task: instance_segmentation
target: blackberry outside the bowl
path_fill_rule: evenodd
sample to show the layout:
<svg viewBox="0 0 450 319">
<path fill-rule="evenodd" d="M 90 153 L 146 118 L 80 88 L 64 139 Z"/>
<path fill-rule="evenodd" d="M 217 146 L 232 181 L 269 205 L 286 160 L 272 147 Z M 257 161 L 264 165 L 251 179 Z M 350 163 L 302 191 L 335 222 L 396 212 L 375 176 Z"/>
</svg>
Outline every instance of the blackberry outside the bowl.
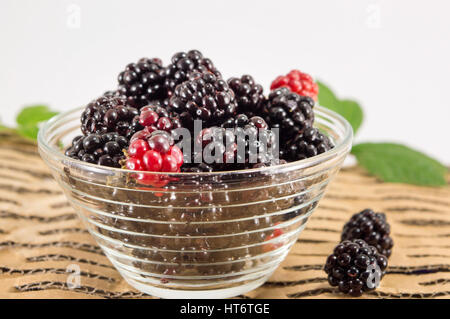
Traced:
<svg viewBox="0 0 450 319">
<path fill-rule="evenodd" d="M 125 158 L 122 150 L 128 147 L 128 139 L 113 132 L 101 134 L 91 134 L 87 136 L 78 136 L 74 138 L 70 147 L 65 151 L 65 155 L 85 162 L 105 166 L 120 168 L 121 166 L 120 162 Z"/>
<path fill-rule="evenodd" d="M 201 120 L 204 127 L 219 125 L 226 119 L 235 115 L 237 105 L 234 93 L 229 87 L 227 83 L 222 79 L 208 72 L 202 73 L 191 73 L 190 79 L 177 86 L 169 102 L 169 106 L 172 111 L 180 114 L 181 121 L 184 127 L 193 130 L 193 120 Z"/>
<path fill-rule="evenodd" d="M 136 63 L 131 63 L 126 66 L 125 70 L 120 73 L 118 77 L 118 84 L 119 82 L 118 92 L 127 99 L 127 103 L 137 108 L 147 105 L 150 101 L 163 99 L 167 96 L 167 92 L 164 86 L 164 68 L 160 59 L 156 58 L 142 58 Z"/>
<path fill-rule="evenodd" d="M 266 99 L 263 93 L 263 87 L 259 84 L 255 83 L 253 77 L 249 75 L 242 75 L 240 78 L 236 77 L 231 78 L 228 80 L 228 84 L 235 94 L 238 105 L 238 109 L 240 113 L 243 113 L 251 117 L 255 115 L 261 114 Z"/>
<path fill-rule="evenodd" d="M 81 130 L 84 135 L 95 134 L 102 134 L 108 132 L 115 132 L 128 138 L 140 129 L 134 124 L 139 113 L 137 109 L 128 105 L 127 104 L 125 99 L 111 92 L 107 92 L 102 96 L 89 103 L 84 110 L 81 116 Z"/>
<path fill-rule="evenodd" d="M 387 257 L 378 253 L 376 248 L 367 244 L 364 240 L 357 239 L 353 241 L 344 241 L 335 247 L 333 253 L 327 258 L 324 270 L 328 276 L 328 281 L 331 286 L 337 286 L 340 292 L 356 297 L 361 296 L 364 292 L 373 290 L 377 288 L 384 274 L 388 264 Z"/>
<path fill-rule="evenodd" d="M 366 209 L 356 214 L 344 225 L 341 240 L 345 240 L 362 239 L 370 245 L 376 247 L 379 253 L 388 257 L 390 257 L 393 246 L 393 241 L 390 235 L 390 226 L 386 219 L 386 215 L 383 213 L 376 213 L 370 209 Z"/>
<path fill-rule="evenodd" d="M 165 80 L 164 85 L 170 96 L 174 92 L 177 85 L 189 79 L 188 78 L 190 73 L 195 72 L 209 72 L 215 75 L 216 77 L 221 78 L 221 74 L 216 68 L 210 59 L 204 57 L 200 51 L 196 50 L 191 50 L 187 52 L 179 52 L 173 55 L 171 61 L 172 63 L 165 68 L 164 74 Z"/>
</svg>

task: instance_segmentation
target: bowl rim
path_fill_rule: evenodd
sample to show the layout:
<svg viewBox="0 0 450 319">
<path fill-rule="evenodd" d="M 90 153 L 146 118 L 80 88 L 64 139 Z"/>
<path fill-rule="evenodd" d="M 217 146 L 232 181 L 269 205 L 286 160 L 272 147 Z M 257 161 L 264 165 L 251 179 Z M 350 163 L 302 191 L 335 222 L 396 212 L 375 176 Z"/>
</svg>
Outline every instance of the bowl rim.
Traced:
<svg viewBox="0 0 450 319">
<path fill-rule="evenodd" d="M 195 176 L 218 176 L 263 173 L 270 171 L 275 171 L 278 173 L 293 170 L 303 169 L 312 167 L 327 161 L 350 149 L 353 137 L 353 129 L 349 122 L 343 117 L 337 113 L 329 109 L 316 104 L 313 110 L 315 114 L 323 117 L 331 122 L 331 124 L 337 124 L 342 126 L 344 132 L 342 140 L 331 149 L 323 153 L 309 158 L 272 166 L 239 170 L 216 171 L 210 172 L 179 172 L 175 173 L 169 172 L 162 172 L 140 171 L 139 174 L 160 175 L 164 175 L 170 177 Z M 45 137 L 50 129 L 60 121 L 73 114 L 84 109 L 84 107 L 80 107 L 60 113 L 41 125 L 39 130 L 37 140 L 39 149 L 60 161 L 81 167 L 85 167 L 87 170 L 106 171 L 113 173 L 136 173 L 136 171 L 127 169 L 102 166 L 81 161 L 67 156 L 58 148 L 50 145 L 46 142 Z"/>
</svg>

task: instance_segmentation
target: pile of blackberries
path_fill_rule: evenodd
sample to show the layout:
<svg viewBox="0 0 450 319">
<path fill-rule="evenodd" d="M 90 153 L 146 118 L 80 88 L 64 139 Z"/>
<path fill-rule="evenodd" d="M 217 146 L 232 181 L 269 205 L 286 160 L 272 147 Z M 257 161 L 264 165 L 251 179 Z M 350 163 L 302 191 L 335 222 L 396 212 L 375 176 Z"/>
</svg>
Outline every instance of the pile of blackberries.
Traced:
<svg viewBox="0 0 450 319">
<path fill-rule="evenodd" d="M 331 286 L 337 286 L 340 292 L 356 297 L 361 295 L 365 292 L 374 290 L 378 287 L 388 265 L 388 257 L 390 256 L 393 245 L 393 241 L 390 235 L 390 226 L 386 220 L 385 214 L 381 213 L 375 213 L 370 209 L 366 209 L 361 212 L 354 215 L 345 225 L 342 234 L 342 242 L 335 247 L 333 253 L 329 255 L 324 266 L 324 270 L 328 276 L 328 281 Z"/>
<path fill-rule="evenodd" d="M 310 76 L 295 69 L 286 76 L 278 77 L 272 84 L 273 91 L 266 96 L 262 85 L 256 82 L 252 76 L 246 75 L 225 79 L 212 61 L 197 50 L 173 54 L 170 64 L 164 65 L 160 58 L 144 58 L 129 64 L 119 73 L 117 88 L 95 99 L 86 106 L 81 116 L 81 125 L 82 137 L 77 137 L 66 151 L 66 155 L 89 163 L 120 168 L 126 168 L 127 149 L 133 140 L 143 138 L 156 131 L 162 131 L 177 136 L 177 129 L 187 129 L 191 134 L 189 142 L 193 147 L 200 132 L 211 130 L 217 132 L 232 131 L 233 141 L 229 141 L 227 133 L 216 140 L 202 143 L 202 147 L 211 147 L 211 143 L 224 145 L 216 148 L 223 160 L 206 161 L 199 156 L 204 150 L 184 154 L 184 162 L 179 170 L 183 172 L 203 172 L 245 169 L 272 165 L 309 158 L 325 152 L 334 147 L 331 139 L 314 127 L 314 114 L 313 110 L 317 96 L 316 84 Z M 264 145 L 259 141 L 251 138 L 269 137 L 269 143 Z M 241 141 L 237 133 L 243 131 L 248 135 Z M 196 130 L 194 120 L 200 120 L 201 130 Z M 241 152 L 236 151 L 236 145 L 244 145 L 245 150 Z M 115 133 L 114 137 L 109 140 L 105 137 L 105 133 Z M 225 146 L 225 141 L 232 143 Z"/>
</svg>

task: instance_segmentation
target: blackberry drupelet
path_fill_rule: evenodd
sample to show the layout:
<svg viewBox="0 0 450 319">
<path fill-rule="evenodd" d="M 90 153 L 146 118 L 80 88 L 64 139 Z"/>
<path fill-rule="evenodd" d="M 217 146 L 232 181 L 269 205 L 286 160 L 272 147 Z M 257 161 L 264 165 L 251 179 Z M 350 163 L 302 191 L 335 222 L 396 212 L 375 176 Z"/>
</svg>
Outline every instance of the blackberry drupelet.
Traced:
<svg viewBox="0 0 450 319">
<path fill-rule="evenodd" d="M 314 120 L 314 112 L 313 114 L 314 101 L 312 98 L 299 95 L 290 91 L 287 87 L 283 87 L 272 91 L 269 95 L 267 104 L 264 109 L 264 117 L 266 121 L 271 128 L 280 128 L 280 137 L 284 142 L 292 138 L 299 133 L 308 128 L 312 127 Z"/>
<path fill-rule="evenodd" d="M 120 168 L 121 166 L 120 161 L 126 158 L 125 157 L 122 150 L 127 148 L 128 144 L 128 139 L 114 132 L 108 132 L 110 133 L 98 134 L 91 134 L 87 136 L 78 136 L 74 138 L 70 147 L 65 152 L 66 156 L 86 162 L 99 165 Z"/>
<path fill-rule="evenodd" d="M 173 55 L 171 61 L 172 63 L 165 68 L 164 75 L 165 79 L 164 86 L 170 96 L 174 92 L 177 85 L 187 80 L 191 72 L 208 72 L 213 73 L 216 77 L 221 78 L 221 74 L 216 68 L 210 59 L 204 57 L 200 51 L 196 50 L 191 50 L 187 52 L 179 52 Z"/>
<path fill-rule="evenodd" d="M 161 100 L 167 97 L 167 92 L 164 86 L 164 70 L 161 59 L 156 58 L 142 58 L 136 63 L 131 63 L 126 66 L 125 70 L 120 73 L 118 77 L 118 84 L 119 82 L 118 92 L 123 96 L 127 98 L 127 103 L 137 108 L 147 105 L 150 102 L 154 100 Z"/>
<path fill-rule="evenodd" d="M 386 219 L 385 213 L 376 213 L 370 209 L 366 209 L 356 214 L 344 225 L 341 240 L 345 240 L 362 239 L 370 245 L 376 247 L 379 253 L 388 257 L 390 257 L 393 245 L 393 239 L 389 236 L 390 232 L 390 226 Z"/>
<path fill-rule="evenodd" d="M 387 257 L 378 253 L 376 248 L 367 244 L 364 240 L 358 239 L 352 241 L 344 241 L 335 247 L 334 252 L 327 258 L 324 270 L 328 275 L 328 281 L 331 286 L 338 286 L 340 292 L 356 297 L 361 296 L 363 292 L 373 290 L 378 286 L 379 282 L 384 274 L 388 264 Z"/>
<path fill-rule="evenodd" d="M 318 155 L 327 151 L 333 148 L 333 144 L 329 138 L 318 130 L 317 128 L 309 127 L 300 132 L 291 140 L 286 143 L 284 148 L 280 149 L 280 157 L 289 161 L 293 161 L 300 160 Z M 283 135 L 283 132 L 280 132 L 280 135 Z"/>
<path fill-rule="evenodd" d="M 257 116 L 253 116 L 249 118 L 246 114 L 238 114 L 234 117 L 231 117 L 224 121 L 221 125 L 221 127 L 226 128 L 238 128 L 236 127 L 244 128 L 248 125 L 257 129 L 268 129 L 268 125 L 262 117 Z"/>
<path fill-rule="evenodd" d="M 258 115 L 262 113 L 262 109 L 265 103 L 266 99 L 263 93 L 263 88 L 260 84 L 256 84 L 252 76 L 248 75 L 244 75 L 239 78 L 235 77 L 231 78 L 227 81 L 229 86 L 235 94 L 238 106 L 238 112 L 243 113 L 250 116 Z"/>
<path fill-rule="evenodd" d="M 89 103 L 86 107 L 81 116 L 81 128 L 82 132 L 85 136 L 91 134 L 102 134 L 108 132 L 115 132 L 122 136 L 129 138 L 131 136 L 140 128 L 136 123 L 139 112 L 137 109 L 126 104 L 126 100 L 123 98 L 118 96 L 112 92 L 106 92 L 104 95 Z"/>
<path fill-rule="evenodd" d="M 178 113 L 183 126 L 191 130 L 193 129 L 193 120 L 201 120 L 204 127 L 217 126 L 227 118 L 234 116 L 236 111 L 237 105 L 235 98 L 234 92 L 230 89 L 225 81 L 208 72 L 200 73 L 195 72 L 190 74 L 190 79 L 177 86 L 169 102 L 169 106 L 172 111 Z"/>
</svg>

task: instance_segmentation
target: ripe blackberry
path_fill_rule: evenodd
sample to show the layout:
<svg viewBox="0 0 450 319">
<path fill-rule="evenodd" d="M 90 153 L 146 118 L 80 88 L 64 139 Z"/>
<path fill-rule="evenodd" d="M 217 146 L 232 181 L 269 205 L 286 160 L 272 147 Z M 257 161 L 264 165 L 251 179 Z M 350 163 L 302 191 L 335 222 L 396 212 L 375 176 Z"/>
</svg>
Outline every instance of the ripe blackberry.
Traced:
<svg viewBox="0 0 450 319">
<path fill-rule="evenodd" d="M 194 153 L 193 158 L 193 163 L 205 163 L 216 171 L 244 169 L 253 167 L 256 165 L 271 165 L 276 159 L 272 152 L 276 144 L 276 137 L 274 133 L 267 129 L 267 125 L 261 117 L 253 117 L 249 119 L 244 115 L 238 115 L 236 122 L 242 121 L 237 125 L 224 127 L 212 127 L 202 130 L 195 140 L 196 145 L 201 147 L 201 152 Z M 211 158 L 205 157 L 210 154 Z M 247 121 L 243 121 L 244 117 Z"/>
<path fill-rule="evenodd" d="M 249 116 L 257 115 L 261 113 L 266 99 L 263 93 L 263 88 L 260 84 L 256 84 L 252 76 L 248 75 L 244 75 L 239 78 L 235 77 L 231 78 L 227 81 L 229 86 L 235 94 L 239 112 L 244 113 Z"/>
<path fill-rule="evenodd" d="M 338 286 L 340 292 L 356 297 L 361 296 L 363 292 L 374 290 L 378 286 L 381 279 L 385 272 L 388 263 L 386 257 L 378 253 L 376 248 L 367 244 L 364 240 L 358 239 L 352 241 L 344 241 L 335 247 L 334 252 L 327 258 L 324 270 L 328 275 L 328 281 L 331 286 Z"/>
<path fill-rule="evenodd" d="M 155 58 L 142 58 L 136 63 L 131 63 L 126 66 L 125 70 L 120 73 L 118 77 L 118 84 L 119 82 L 118 92 L 127 98 L 127 103 L 137 108 L 139 108 L 146 105 L 153 100 L 158 99 L 163 99 L 167 96 L 167 92 L 164 86 L 164 70 L 161 59 Z"/>
<path fill-rule="evenodd" d="M 170 99 L 169 106 L 171 110 L 179 114 L 183 126 L 192 130 L 194 120 L 202 120 L 204 126 L 208 127 L 217 125 L 224 121 L 224 119 L 234 116 L 237 106 L 234 94 L 225 81 L 208 72 L 202 73 L 191 73 L 190 80 L 184 82 L 176 87 L 173 95 Z"/>
<path fill-rule="evenodd" d="M 125 99 L 116 95 L 112 92 L 106 92 L 104 95 L 89 103 L 86 107 L 81 116 L 81 130 L 84 135 L 95 134 L 102 134 L 108 132 L 115 132 L 122 136 L 129 138 L 133 134 L 140 128 L 135 122 L 137 121 L 136 116 L 139 116 L 139 111 L 135 108 L 127 105 Z"/>
<path fill-rule="evenodd" d="M 320 132 L 317 128 L 309 127 L 296 135 L 292 140 L 288 141 L 285 145 L 280 151 L 280 157 L 289 161 L 293 161 L 300 160 L 307 158 L 312 157 L 325 152 L 334 147 L 331 141 L 327 136 Z M 280 135 L 284 134 L 281 131 Z"/>
<path fill-rule="evenodd" d="M 379 253 L 388 257 L 390 256 L 393 245 L 393 239 L 389 236 L 390 232 L 390 226 L 386 219 L 385 213 L 376 213 L 370 209 L 366 209 L 356 214 L 344 225 L 341 240 L 346 240 L 361 239 L 365 241 L 370 245 L 376 247 Z"/>
<path fill-rule="evenodd" d="M 165 68 L 164 76 L 165 80 L 164 85 L 170 96 L 174 92 L 177 85 L 187 80 L 190 73 L 193 72 L 208 72 L 213 73 L 216 77 L 220 78 L 221 76 L 220 72 L 216 68 L 210 59 L 204 58 L 201 52 L 197 50 L 193 50 L 186 52 L 179 52 L 173 55 L 171 61 L 172 63 Z"/>
<path fill-rule="evenodd" d="M 125 157 L 122 150 L 128 147 L 128 139 L 114 132 L 108 132 L 110 133 L 98 134 L 92 134 L 85 136 L 78 136 L 74 138 L 70 147 L 65 151 L 65 155 L 75 159 L 94 164 L 119 168 L 121 167 L 120 161 L 126 158 Z"/>
<path fill-rule="evenodd" d="M 283 87 L 275 90 L 269 94 L 268 103 L 264 109 L 265 119 L 268 124 L 271 128 L 280 128 L 280 136 L 283 141 L 289 140 L 299 133 L 308 128 L 312 127 L 314 120 L 314 115 L 313 110 L 314 104 L 314 100 L 309 97 L 299 95 L 290 91 L 288 88 Z"/>
</svg>

